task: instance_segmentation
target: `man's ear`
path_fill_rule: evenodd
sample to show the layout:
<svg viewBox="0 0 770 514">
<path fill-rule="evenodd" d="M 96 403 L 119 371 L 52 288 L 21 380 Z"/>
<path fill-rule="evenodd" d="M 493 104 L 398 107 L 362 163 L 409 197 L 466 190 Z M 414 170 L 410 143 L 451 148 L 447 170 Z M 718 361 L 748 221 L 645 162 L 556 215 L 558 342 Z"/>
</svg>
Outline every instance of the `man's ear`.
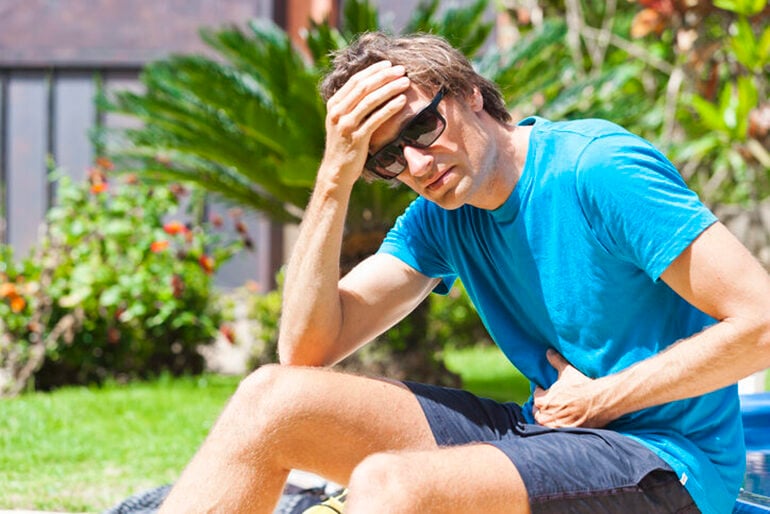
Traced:
<svg viewBox="0 0 770 514">
<path fill-rule="evenodd" d="M 484 106 L 483 97 L 478 87 L 474 86 L 471 92 L 468 96 L 468 104 L 473 112 L 479 112 L 483 110 Z"/>
</svg>

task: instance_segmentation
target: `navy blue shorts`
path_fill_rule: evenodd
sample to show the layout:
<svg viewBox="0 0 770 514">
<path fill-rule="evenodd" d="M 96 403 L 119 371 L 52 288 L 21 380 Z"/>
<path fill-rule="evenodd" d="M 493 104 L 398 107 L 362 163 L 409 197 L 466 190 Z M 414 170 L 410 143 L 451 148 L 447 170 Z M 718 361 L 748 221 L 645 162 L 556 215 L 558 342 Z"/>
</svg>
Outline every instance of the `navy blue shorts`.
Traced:
<svg viewBox="0 0 770 514">
<path fill-rule="evenodd" d="M 632 439 L 612 431 L 599 429 L 554 429 L 525 423 L 520 406 L 514 403 L 501 403 L 476 396 L 466 391 L 408 382 L 406 386 L 417 396 L 439 446 L 450 446 L 481 442 L 493 445 L 507 455 L 516 467 L 527 489 L 533 514 L 596 513 L 646 514 L 661 513 L 696 514 L 700 512 L 672 469 L 651 451 Z"/>
</svg>

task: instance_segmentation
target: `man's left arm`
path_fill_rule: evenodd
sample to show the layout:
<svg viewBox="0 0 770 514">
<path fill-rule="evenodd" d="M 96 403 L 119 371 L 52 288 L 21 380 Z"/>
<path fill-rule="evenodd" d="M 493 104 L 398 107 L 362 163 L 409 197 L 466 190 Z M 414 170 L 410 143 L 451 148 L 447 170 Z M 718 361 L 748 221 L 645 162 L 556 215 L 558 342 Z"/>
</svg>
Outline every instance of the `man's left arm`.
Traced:
<svg viewBox="0 0 770 514">
<path fill-rule="evenodd" d="M 615 374 L 593 380 L 584 376 L 555 352 L 549 352 L 548 359 L 559 372 L 559 379 L 547 390 L 537 389 L 534 396 L 535 418 L 541 424 L 554 427 L 563 426 L 601 427 L 625 414 L 669 402 L 702 395 L 732 384 L 753 373 L 770 367 L 770 277 L 750 253 L 722 224 L 717 222 L 707 229 L 669 265 L 661 277 L 669 286 L 692 305 L 716 319 L 718 323 L 699 333 L 677 342 L 662 352 Z"/>
</svg>

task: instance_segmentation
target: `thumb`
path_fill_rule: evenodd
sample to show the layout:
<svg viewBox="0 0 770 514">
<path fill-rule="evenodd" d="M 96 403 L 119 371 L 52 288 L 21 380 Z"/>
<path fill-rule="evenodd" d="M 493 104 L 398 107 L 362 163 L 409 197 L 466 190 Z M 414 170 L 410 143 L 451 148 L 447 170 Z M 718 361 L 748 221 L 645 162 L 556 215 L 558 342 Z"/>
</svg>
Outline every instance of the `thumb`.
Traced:
<svg viewBox="0 0 770 514">
<path fill-rule="evenodd" d="M 547 359 L 552 367 L 556 369 L 559 374 L 563 372 L 566 367 L 570 366 L 569 362 L 560 354 L 556 351 L 552 349 L 548 349 L 546 353 Z"/>
</svg>

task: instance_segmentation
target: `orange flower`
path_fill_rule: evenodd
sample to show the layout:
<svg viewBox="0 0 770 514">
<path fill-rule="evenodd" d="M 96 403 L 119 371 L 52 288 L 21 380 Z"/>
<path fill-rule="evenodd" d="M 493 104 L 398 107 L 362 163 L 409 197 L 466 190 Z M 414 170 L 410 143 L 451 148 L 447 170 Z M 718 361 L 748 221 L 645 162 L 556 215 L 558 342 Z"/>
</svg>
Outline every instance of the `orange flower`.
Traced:
<svg viewBox="0 0 770 514">
<path fill-rule="evenodd" d="M 185 289 L 185 285 L 182 277 L 178 274 L 173 274 L 171 281 L 171 285 L 174 297 L 178 299 L 182 297 Z"/>
<path fill-rule="evenodd" d="M 156 163 L 157 162 L 162 165 L 168 167 L 172 164 L 171 158 L 168 155 L 160 153 L 155 156 Z"/>
<path fill-rule="evenodd" d="M 17 291 L 15 285 L 7 282 L 0 285 L 0 298 L 4 298 L 8 297 L 17 296 Z"/>
<path fill-rule="evenodd" d="M 173 236 L 174 235 L 187 233 L 189 230 L 185 225 L 178 221 L 172 221 L 164 224 L 163 228 L 166 233 Z"/>
<path fill-rule="evenodd" d="M 163 251 L 167 249 L 170 243 L 166 240 L 157 240 L 159 241 L 154 241 L 150 246 L 150 250 L 155 253 L 158 253 Z"/>
<path fill-rule="evenodd" d="M 108 343 L 115 345 L 119 343 L 121 339 L 121 334 L 120 330 L 115 327 L 109 327 L 106 335 Z"/>
<path fill-rule="evenodd" d="M 176 184 L 171 184 L 169 185 L 169 189 L 177 198 L 185 196 L 187 192 L 186 188 L 181 184 L 178 184 L 174 183 Z"/>
<path fill-rule="evenodd" d="M 106 182 L 96 182 L 91 185 L 91 186 L 90 190 L 92 194 L 98 194 L 102 193 L 106 191 L 108 187 Z"/>
<path fill-rule="evenodd" d="M 12 297 L 10 303 L 11 309 L 14 313 L 18 313 L 22 311 L 26 306 L 26 302 L 23 297 L 17 295 Z"/>
<path fill-rule="evenodd" d="M 210 222 L 213 226 L 217 228 L 221 228 L 223 225 L 223 220 L 222 216 L 216 213 L 215 213 L 210 216 Z"/>
<path fill-rule="evenodd" d="M 238 233 L 244 235 L 246 235 L 248 232 L 247 228 L 244 222 L 239 219 L 235 223 L 235 228 Z"/>
<path fill-rule="evenodd" d="M 235 334 L 233 329 L 231 325 L 227 324 L 221 326 L 219 330 L 221 335 L 231 344 L 235 344 Z"/>
<path fill-rule="evenodd" d="M 202 255 L 198 260 L 200 265 L 207 274 L 213 273 L 214 269 L 215 263 L 214 259 L 206 255 Z"/>
<path fill-rule="evenodd" d="M 631 38 L 642 38 L 652 33 L 661 34 L 665 28 L 666 20 L 662 13 L 651 8 L 646 8 L 637 13 L 633 18 L 630 32 Z"/>
<path fill-rule="evenodd" d="M 114 165 L 112 161 L 104 156 L 99 156 L 101 157 L 97 157 L 95 161 L 96 165 L 107 170 L 111 170 L 114 169 Z"/>
</svg>

